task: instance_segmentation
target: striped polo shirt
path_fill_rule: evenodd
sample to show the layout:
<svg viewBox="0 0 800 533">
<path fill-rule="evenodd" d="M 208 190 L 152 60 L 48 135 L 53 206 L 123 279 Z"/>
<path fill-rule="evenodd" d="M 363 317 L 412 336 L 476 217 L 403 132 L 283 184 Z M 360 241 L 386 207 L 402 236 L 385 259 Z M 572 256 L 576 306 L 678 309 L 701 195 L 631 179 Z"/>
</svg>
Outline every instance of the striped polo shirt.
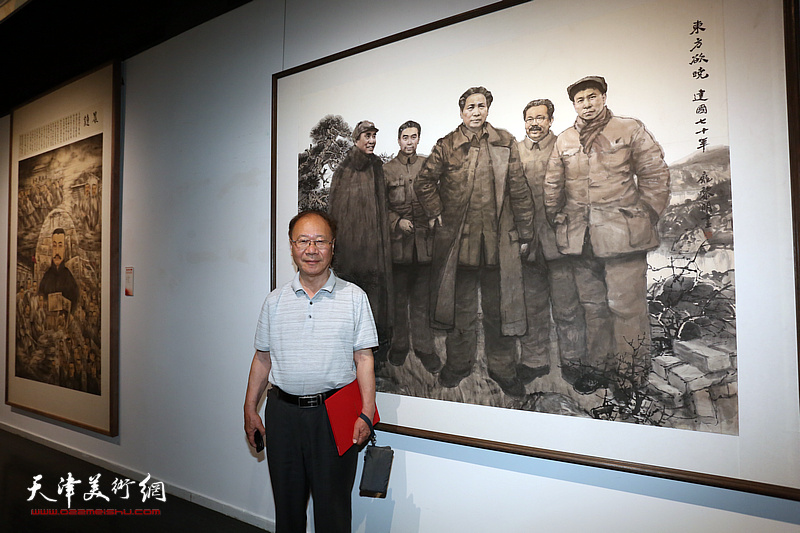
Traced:
<svg viewBox="0 0 800 533">
<path fill-rule="evenodd" d="M 378 343 L 376 328 L 367 296 L 361 288 L 338 277 L 330 270 L 331 274 L 323 287 L 310 299 L 300 283 L 298 272 L 292 281 L 270 293 L 263 304 L 257 326 L 254 345 L 257 350 L 270 352 L 271 366 L 269 381 L 286 392 L 296 395 L 316 394 L 349 384 L 356 378 L 353 351 L 375 347 Z"/>
</svg>

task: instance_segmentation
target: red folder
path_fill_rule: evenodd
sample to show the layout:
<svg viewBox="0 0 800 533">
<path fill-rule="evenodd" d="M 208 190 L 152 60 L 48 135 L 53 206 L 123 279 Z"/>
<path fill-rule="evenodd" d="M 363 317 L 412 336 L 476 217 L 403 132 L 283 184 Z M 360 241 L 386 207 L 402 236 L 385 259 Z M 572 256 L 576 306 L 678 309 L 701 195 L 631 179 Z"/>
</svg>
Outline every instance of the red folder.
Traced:
<svg viewBox="0 0 800 533">
<path fill-rule="evenodd" d="M 362 397 L 356 380 L 350 383 L 325 400 L 325 404 L 339 455 L 343 455 L 353 444 L 353 434 L 355 423 L 362 411 Z M 376 406 L 373 424 L 377 424 L 380 420 Z"/>
</svg>

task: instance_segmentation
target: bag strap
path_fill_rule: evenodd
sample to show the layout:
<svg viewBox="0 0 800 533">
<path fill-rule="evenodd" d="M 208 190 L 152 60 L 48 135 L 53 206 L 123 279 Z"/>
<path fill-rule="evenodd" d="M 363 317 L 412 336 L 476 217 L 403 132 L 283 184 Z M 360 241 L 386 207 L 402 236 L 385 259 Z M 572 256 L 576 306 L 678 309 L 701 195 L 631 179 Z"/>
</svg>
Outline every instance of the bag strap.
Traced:
<svg viewBox="0 0 800 533">
<path fill-rule="evenodd" d="M 376 445 L 376 437 L 373 425 L 371 420 L 364 413 L 360 413 L 359 417 L 366 422 L 370 431 L 370 435 L 369 440 L 371 441 L 371 445 Z"/>
</svg>

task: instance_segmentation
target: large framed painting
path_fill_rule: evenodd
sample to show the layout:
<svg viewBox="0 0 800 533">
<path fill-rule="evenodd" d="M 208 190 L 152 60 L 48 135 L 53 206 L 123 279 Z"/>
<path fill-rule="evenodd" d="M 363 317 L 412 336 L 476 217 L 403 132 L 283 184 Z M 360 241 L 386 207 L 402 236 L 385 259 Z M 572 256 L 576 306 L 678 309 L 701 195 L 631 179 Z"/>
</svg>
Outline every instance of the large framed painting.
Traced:
<svg viewBox="0 0 800 533">
<path fill-rule="evenodd" d="M 298 209 L 326 209 L 338 222 L 334 271 L 367 291 L 377 324 L 376 375 L 383 430 L 476 446 L 800 499 L 800 430 L 789 149 L 781 0 L 750 3 L 737 0 L 615 0 L 608 2 L 502 2 L 275 74 L 273 81 L 273 286 L 287 282 L 295 273 L 284 228 Z"/>
<path fill-rule="evenodd" d="M 90 73 L 12 111 L 8 292 L 8 327 L 6 404 L 114 437 L 118 432 L 118 414 L 119 232 L 119 65 L 112 64 Z"/>
</svg>

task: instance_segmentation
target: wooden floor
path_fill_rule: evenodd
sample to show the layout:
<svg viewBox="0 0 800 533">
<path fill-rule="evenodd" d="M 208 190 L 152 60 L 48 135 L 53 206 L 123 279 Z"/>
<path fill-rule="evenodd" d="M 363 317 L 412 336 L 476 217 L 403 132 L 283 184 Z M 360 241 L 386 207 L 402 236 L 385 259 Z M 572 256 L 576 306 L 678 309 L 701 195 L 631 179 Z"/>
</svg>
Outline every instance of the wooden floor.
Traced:
<svg viewBox="0 0 800 533">
<path fill-rule="evenodd" d="M 90 463 L 0 429 L 0 532 L 82 532 L 115 532 L 180 533 L 185 531 L 204 532 L 261 533 L 266 531 L 166 493 L 164 502 L 152 497 L 143 503 L 139 478 L 130 485 L 129 499 L 122 499 L 125 490 L 114 493 L 111 488 L 115 480 L 125 480 L 128 476 L 120 475 Z M 61 513 L 68 509 L 66 490 L 58 495 L 58 485 L 62 478 L 67 479 L 70 472 L 77 483 L 69 510 L 89 509 L 116 514 L 99 516 L 75 515 L 69 516 L 33 515 L 34 510 L 47 510 L 51 513 Z M 98 491 L 108 497 L 108 502 L 98 497 L 90 497 L 88 501 L 84 501 L 85 493 L 91 493 L 90 477 L 100 474 Z M 42 487 L 29 502 L 35 477 L 42 475 L 38 482 Z M 43 496 L 55 501 L 47 501 Z"/>
</svg>

